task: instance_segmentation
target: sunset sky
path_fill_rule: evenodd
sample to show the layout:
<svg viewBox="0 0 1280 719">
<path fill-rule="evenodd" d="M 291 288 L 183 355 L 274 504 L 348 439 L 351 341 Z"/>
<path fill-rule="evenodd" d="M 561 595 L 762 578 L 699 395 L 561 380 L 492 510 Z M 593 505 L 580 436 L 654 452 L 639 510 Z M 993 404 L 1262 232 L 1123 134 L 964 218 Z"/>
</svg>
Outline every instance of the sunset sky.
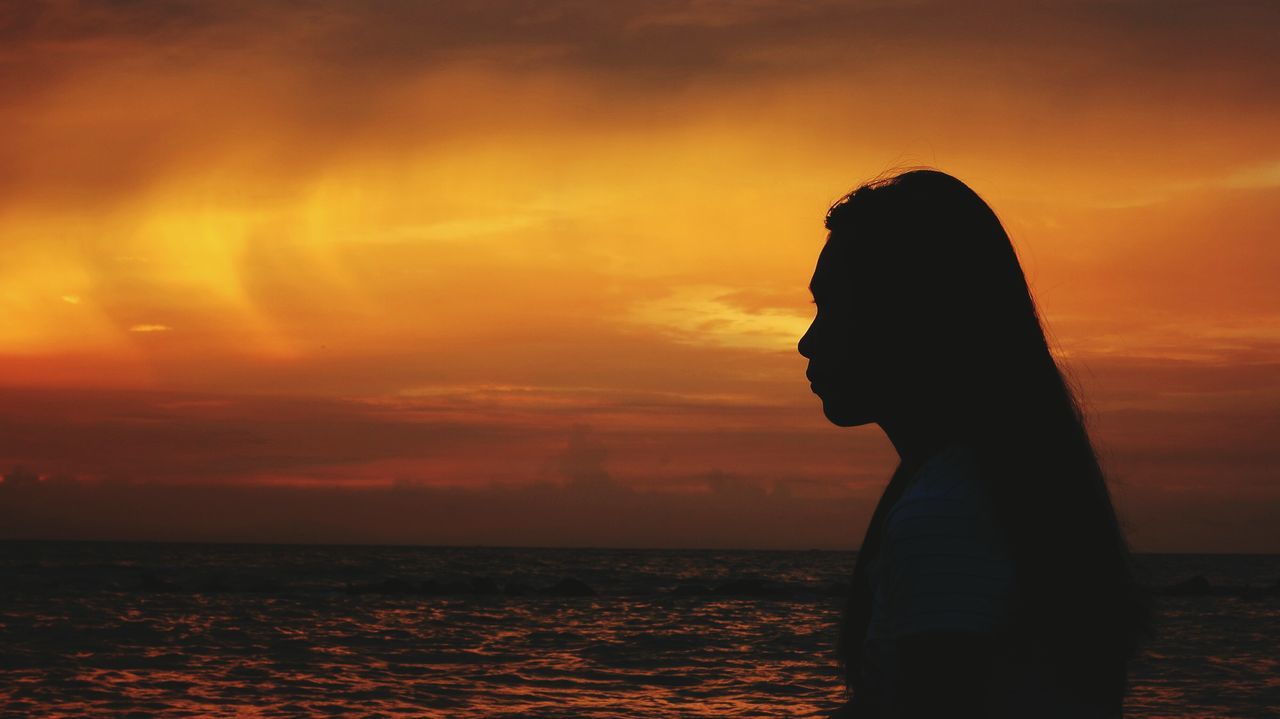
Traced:
<svg viewBox="0 0 1280 719">
<path fill-rule="evenodd" d="M 855 548 L 897 457 L 877 426 L 841 429 L 824 420 L 795 346 L 813 316 L 807 289 L 829 204 L 857 184 L 898 166 L 933 165 L 966 181 L 996 210 L 1013 239 L 1056 348 L 1079 388 L 1123 520 L 1137 550 L 1280 552 L 1280 4 L 1212 2 L 998 3 L 907 2 L 402 2 L 12 3 L 0 7 L 0 483 L 0 537 L 703 547 Z"/>
</svg>

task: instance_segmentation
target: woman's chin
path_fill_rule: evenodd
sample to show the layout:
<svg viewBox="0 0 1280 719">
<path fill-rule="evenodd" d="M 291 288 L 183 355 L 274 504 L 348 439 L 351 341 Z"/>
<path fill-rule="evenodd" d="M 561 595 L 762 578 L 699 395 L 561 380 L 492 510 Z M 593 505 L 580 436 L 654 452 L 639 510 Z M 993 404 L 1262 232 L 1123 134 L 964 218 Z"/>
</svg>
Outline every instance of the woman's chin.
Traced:
<svg viewBox="0 0 1280 719">
<path fill-rule="evenodd" d="M 823 405 L 824 414 L 830 422 L 838 426 L 848 427 L 865 425 L 874 421 L 865 412 L 859 411 L 852 407 L 843 406 L 834 402 L 824 400 Z"/>
</svg>

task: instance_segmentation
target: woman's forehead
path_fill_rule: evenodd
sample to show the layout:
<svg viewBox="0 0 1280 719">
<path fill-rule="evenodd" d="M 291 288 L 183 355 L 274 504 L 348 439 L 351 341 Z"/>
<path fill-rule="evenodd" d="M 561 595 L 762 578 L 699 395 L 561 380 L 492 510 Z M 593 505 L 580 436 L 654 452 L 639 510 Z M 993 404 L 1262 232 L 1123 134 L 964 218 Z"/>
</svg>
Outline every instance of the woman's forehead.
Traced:
<svg viewBox="0 0 1280 719">
<path fill-rule="evenodd" d="M 860 302 L 879 292 L 885 278 L 876 276 L 875 271 L 871 271 L 867 258 L 856 255 L 858 251 L 840 242 L 828 242 L 820 253 L 808 287 L 815 300 L 830 305 Z"/>
<path fill-rule="evenodd" d="M 819 254 L 809 288 L 812 293 L 817 294 L 826 293 L 840 285 L 848 283 L 849 259 L 848 252 L 839 248 L 836 243 L 827 242 Z"/>
</svg>

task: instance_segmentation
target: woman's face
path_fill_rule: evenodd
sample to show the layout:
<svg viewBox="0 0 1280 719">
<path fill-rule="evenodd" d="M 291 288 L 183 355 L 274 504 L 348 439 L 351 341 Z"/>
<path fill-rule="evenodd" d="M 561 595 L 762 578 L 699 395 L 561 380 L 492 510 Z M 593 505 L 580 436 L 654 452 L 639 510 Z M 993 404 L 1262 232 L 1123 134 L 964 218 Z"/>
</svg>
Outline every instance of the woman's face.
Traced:
<svg viewBox="0 0 1280 719">
<path fill-rule="evenodd" d="M 837 426 L 857 426 L 877 421 L 884 391 L 884 374 L 874 370 L 871 363 L 875 349 L 865 317 L 868 308 L 856 302 L 850 274 L 839 266 L 841 252 L 828 241 L 820 254 L 810 287 L 816 306 L 816 316 L 798 344 L 799 353 L 810 361 L 806 374 L 811 383 L 811 389 L 822 400 L 824 415 Z"/>
</svg>

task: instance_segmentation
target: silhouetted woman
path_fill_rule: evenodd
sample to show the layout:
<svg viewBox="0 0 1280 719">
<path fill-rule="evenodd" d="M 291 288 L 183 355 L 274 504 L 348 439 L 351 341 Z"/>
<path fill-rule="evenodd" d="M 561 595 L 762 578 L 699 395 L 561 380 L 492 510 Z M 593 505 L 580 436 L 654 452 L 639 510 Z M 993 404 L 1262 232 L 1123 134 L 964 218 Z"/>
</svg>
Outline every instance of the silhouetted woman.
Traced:
<svg viewBox="0 0 1280 719">
<path fill-rule="evenodd" d="M 810 286 L 818 311 L 798 348 L 809 361 L 807 375 L 828 419 L 837 426 L 880 425 L 902 458 L 873 514 L 856 560 L 836 654 L 849 699 L 834 717 L 1121 717 L 1129 661 L 1150 634 L 1150 598 L 1145 584 L 1136 581 L 1130 553 L 1074 395 L 1050 353 L 1035 305 L 1010 240 L 991 208 L 965 184 L 946 173 L 927 169 L 908 171 L 861 186 L 832 205 L 826 216 L 827 237 Z"/>
</svg>

